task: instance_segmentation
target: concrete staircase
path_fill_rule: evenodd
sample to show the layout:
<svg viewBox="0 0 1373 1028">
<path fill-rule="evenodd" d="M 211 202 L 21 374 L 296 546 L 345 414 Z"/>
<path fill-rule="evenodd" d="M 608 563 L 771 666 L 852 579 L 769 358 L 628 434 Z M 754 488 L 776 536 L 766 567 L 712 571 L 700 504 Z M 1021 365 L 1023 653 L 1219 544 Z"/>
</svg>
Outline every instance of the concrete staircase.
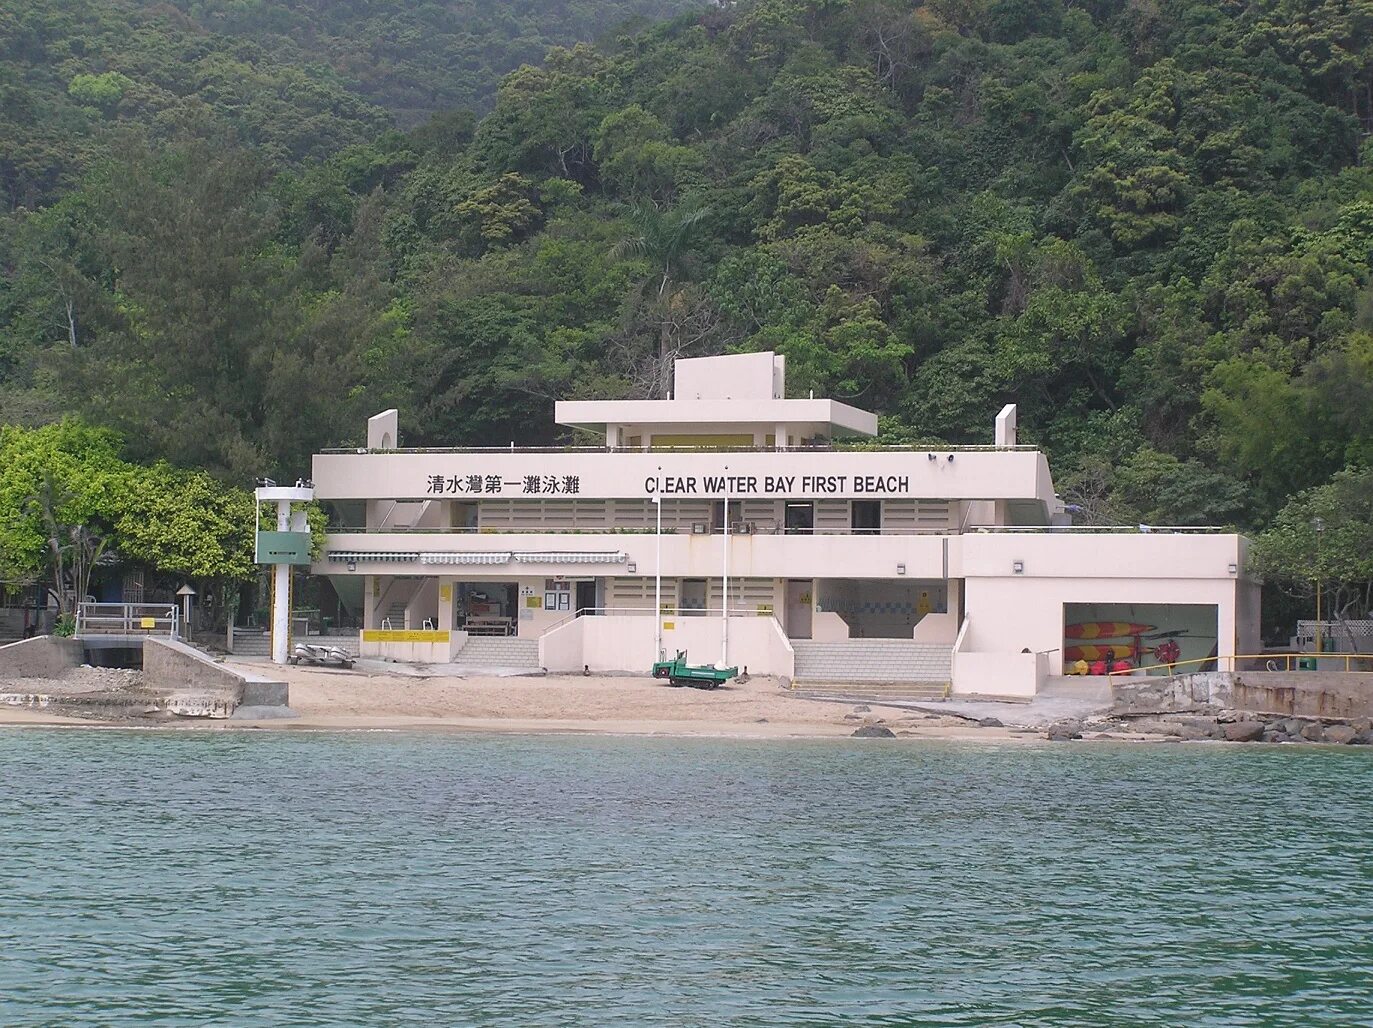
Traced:
<svg viewBox="0 0 1373 1028">
<path fill-rule="evenodd" d="M 904 639 L 851 639 L 832 642 L 792 640 L 795 656 L 794 684 L 797 694 L 814 697 L 877 700 L 927 700 L 943 698 L 947 693 L 951 677 L 951 648 L 946 645 L 922 643 Z"/>
<path fill-rule="evenodd" d="M 469 670 L 499 669 L 539 669 L 538 640 L 496 636 L 471 636 L 452 661 L 458 667 Z"/>
</svg>

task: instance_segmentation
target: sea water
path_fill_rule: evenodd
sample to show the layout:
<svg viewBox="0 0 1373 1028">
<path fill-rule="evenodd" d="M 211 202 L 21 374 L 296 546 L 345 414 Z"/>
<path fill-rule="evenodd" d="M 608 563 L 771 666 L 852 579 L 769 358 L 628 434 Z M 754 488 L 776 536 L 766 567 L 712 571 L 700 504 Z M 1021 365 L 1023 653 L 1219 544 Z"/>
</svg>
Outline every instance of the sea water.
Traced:
<svg viewBox="0 0 1373 1028">
<path fill-rule="evenodd" d="M 940 744 L 874 741 L 756 742 L 617 738 L 26 729 L 0 732 L 0 1025 L 130 1024 L 965 1025 L 1348 1025 L 1373 1022 L 1373 752 L 1285 747 Z"/>
</svg>

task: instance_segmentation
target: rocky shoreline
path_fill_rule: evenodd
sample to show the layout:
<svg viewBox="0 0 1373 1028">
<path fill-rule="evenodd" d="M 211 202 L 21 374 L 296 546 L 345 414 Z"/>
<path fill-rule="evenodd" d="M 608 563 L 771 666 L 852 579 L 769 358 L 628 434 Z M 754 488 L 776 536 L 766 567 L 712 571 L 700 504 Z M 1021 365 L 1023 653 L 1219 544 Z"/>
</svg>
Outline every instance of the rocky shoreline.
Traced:
<svg viewBox="0 0 1373 1028">
<path fill-rule="evenodd" d="M 1373 721 L 1368 718 L 1341 719 L 1270 714 L 1239 710 L 1223 710 L 1218 712 L 1163 712 L 1136 714 L 1111 713 L 1097 718 L 1059 721 L 1045 727 L 1047 738 L 1051 741 L 1098 738 L 1148 737 L 1161 742 L 1213 741 L 1247 743 L 1373 745 Z"/>
</svg>

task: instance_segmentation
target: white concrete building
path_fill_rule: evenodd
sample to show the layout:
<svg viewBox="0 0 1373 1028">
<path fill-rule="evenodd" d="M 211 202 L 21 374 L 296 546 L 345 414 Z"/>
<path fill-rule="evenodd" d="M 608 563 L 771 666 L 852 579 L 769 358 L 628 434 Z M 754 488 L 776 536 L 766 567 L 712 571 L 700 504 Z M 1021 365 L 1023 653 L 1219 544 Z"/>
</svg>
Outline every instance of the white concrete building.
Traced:
<svg viewBox="0 0 1373 1028">
<path fill-rule="evenodd" d="M 959 694 L 1030 696 L 1051 676 L 1110 664 L 1131 666 L 1257 652 L 1258 589 L 1246 573 L 1246 540 L 1239 535 L 1183 529 L 1078 530 L 1068 524 L 1042 452 L 1017 445 L 1014 406 L 997 416 L 993 445 L 930 450 L 876 445 L 877 417 L 833 400 L 786 398 L 784 357 L 766 353 L 676 361 L 674 395 L 668 400 L 558 402 L 557 423 L 595 433 L 599 446 L 401 450 L 396 410 L 369 419 L 367 449 L 318 453 L 312 466 L 316 497 L 333 505 L 335 523 L 315 572 L 330 576 L 343 599 L 364 612 L 363 654 L 433 662 L 486 660 L 563 670 L 647 670 L 659 651 L 686 649 L 692 662 L 733 664 L 798 679 L 948 683 Z"/>
</svg>

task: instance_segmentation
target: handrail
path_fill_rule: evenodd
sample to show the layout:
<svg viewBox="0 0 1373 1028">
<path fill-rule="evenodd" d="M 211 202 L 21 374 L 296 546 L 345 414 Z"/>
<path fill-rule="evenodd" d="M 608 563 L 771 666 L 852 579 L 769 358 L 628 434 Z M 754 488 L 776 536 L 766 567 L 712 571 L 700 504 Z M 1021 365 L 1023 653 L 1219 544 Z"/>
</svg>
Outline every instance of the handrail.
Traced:
<svg viewBox="0 0 1373 1028">
<path fill-rule="evenodd" d="M 1076 525 L 1018 526 L 977 526 L 967 529 L 967 534 L 990 533 L 1068 533 L 1091 534 L 1201 534 L 1205 533 L 1238 534 L 1235 528 L 1224 526 L 1189 526 L 1131 525 L 1096 526 Z"/>
<path fill-rule="evenodd" d="M 1272 664 L 1280 660 L 1284 662 L 1284 668 L 1266 667 L 1267 671 L 1294 671 L 1293 660 L 1309 659 L 1327 662 L 1342 658 L 1344 662 L 1344 671 L 1350 673 L 1366 673 L 1373 674 L 1373 670 L 1366 671 L 1350 667 L 1350 660 L 1373 660 L 1373 654 L 1357 653 L 1334 653 L 1292 652 L 1288 653 L 1243 654 L 1206 657 L 1138 667 L 1125 670 L 1107 672 L 1111 677 L 1128 677 L 1144 672 L 1167 670 L 1170 676 L 1180 667 L 1215 663 L 1218 671 L 1222 662 L 1230 662 L 1230 673 L 1236 672 L 1235 663 L 1242 660 L 1257 660 Z"/>
</svg>

